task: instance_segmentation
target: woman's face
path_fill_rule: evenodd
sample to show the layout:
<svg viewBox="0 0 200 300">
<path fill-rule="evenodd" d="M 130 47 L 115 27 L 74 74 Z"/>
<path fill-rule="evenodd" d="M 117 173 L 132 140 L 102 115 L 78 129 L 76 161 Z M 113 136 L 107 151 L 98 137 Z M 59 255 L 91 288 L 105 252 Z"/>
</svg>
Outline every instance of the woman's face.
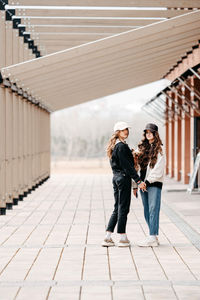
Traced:
<svg viewBox="0 0 200 300">
<path fill-rule="evenodd" d="M 147 139 L 150 143 L 154 141 L 154 137 L 153 133 L 149 130 L 146 130 L 146 137 Z"/>
<path fill-rule="evenodd" d="M 129 131 L 127 127 L 126 129 L 122 130 L 119 131 L 119 138 L 123 139 L 123 140 L 127 138 L 129 134 Z"/>
</svg>

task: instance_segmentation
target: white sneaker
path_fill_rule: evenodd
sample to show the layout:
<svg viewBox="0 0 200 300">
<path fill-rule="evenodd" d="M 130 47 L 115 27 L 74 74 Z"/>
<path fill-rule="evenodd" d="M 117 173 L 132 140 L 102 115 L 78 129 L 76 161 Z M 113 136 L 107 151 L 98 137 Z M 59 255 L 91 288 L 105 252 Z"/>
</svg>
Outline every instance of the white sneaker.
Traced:
<svg viewBox="0 0 200 300">
<path fill-rule="evenodd" d="M 149 237 L 144 240 L 138 243 L 137 245 L 141 247 L 156 247 L 160 244 L 159 243 L 157 239 L 150 239 Z"/>
<path fill-rule="evenodd" d="M 118 243 L 118 247 L 129 247 L 131 245 L 129 240 L 127 239 L 125 240 L 120 240 Z"/>
<path fill-rule="evenodd" d="M 103 242 L 102 243 L 102 247 L 110 247 L 115 246 L 115 244 L 113 240 L 111 239 L 113 238 L 107 239 L 105 238 Z"/>
</svg>

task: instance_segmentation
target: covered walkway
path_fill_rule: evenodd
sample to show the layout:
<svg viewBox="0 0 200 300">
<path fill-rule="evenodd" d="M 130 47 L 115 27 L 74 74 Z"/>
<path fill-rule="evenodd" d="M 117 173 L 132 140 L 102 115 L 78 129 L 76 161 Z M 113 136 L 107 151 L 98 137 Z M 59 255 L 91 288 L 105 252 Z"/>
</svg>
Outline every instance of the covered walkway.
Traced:
<svg viewBox="0 0 200 300">
<path fill-rule="evenodd" d="M 170 192 L 164 191 L 161 215 L 160 234 L 161 245 L 157 248 L 140 248 L 136 245 L 137 241 L 143 238 L 147 230 L 142 211 L 141 200 L 132 199 L 132 205 L 128 223 L 128 234 L 132 244 L 131 248 L 121 249 L 116 247 L 107 249 L 100 246 L 104 234 L 105 226 L 112 209 L 113 201 L 111 178 L 111 174 L 85 174 L 62 174 L 54 175 L 38 189 L 27 197 L 16 208 L 0 218 L 0 291 L 1 299 L 28 299 L 31 294 L 32 299 L 86 299 L 111 299 L 138 299 L 199 299 L 200 291 L 200 227 L 199 218 L 200 212 L 199 195 L 188 196 L 181 190 L 184 186 L 171 185 L 174 190 Z M 188 214 L 194 217 L 192 224 L 188 218 Z M 191 211 L 191 198 L 193 203 Z M 168 186 L 166 181 L 166 190 Z"/>
</svg>

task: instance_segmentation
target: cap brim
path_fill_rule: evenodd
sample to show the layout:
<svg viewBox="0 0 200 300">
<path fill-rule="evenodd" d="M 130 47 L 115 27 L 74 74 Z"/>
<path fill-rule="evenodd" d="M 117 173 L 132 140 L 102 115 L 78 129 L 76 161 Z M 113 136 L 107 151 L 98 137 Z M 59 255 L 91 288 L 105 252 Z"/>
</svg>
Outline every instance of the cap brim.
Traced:
<svg viewBox="0 0 200 300">
<path fill-rule="evenodd" d="M 143 130 L 145 131 L 144 132 L 147 130 L 155 132 L 156 130 L 148 128 Z"/>
</svg>

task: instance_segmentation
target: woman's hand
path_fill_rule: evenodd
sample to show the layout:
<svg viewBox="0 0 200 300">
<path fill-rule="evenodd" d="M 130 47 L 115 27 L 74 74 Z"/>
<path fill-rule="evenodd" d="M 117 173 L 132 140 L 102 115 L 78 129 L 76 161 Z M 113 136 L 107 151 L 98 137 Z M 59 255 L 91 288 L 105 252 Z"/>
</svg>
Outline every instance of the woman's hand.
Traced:
<svg viewBox="0 0 200 300">
<path fill-rule="evenodd" d="M 133 191 L 134 196 L 137 198 L 138 196 L 138 188 L 134 188 Z"/>
<path fill-rule="evenodd" d="M 143 192 L 146 191 L 146 184 L 143 182 L 141 182 L 138 186 Z"/>
</svg>

